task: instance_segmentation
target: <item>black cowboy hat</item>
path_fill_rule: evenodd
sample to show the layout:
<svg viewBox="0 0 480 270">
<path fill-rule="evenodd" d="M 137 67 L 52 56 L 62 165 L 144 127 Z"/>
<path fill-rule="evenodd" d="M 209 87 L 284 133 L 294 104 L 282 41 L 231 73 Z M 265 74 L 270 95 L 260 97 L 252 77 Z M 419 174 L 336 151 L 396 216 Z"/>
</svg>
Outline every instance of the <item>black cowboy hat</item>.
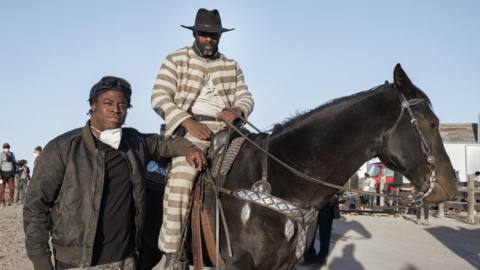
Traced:
<svg viewBox="0 0 480 270">
<path fill-rule="evenodd" d="M 229 31 L 234 30 L 234 28 L 228 29 L 222 27 L 220 15 L 217 9 L 211 10 L 212 11 L 202 8 L 200 8 L 197 12 L 195 21 L 195 25 L 191 26 L 180 25 L 183 27 L 194 31 L 198 31 L 210 33 L 221 33 Z"/>
</svg>

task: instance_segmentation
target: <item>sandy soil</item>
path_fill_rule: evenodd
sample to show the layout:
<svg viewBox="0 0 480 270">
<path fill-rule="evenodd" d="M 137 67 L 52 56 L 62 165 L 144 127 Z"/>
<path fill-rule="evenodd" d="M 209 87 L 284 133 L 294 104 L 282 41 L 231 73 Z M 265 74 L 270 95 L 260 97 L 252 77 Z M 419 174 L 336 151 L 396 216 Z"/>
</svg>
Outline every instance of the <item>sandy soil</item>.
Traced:
<svg viewBox="0 0 480 270">
<path fill-rule="evenodd" d="M 462 221 L 463 217 L 456 216 L 443 218 L 430 217 L 430 226 L 416 224 L 414 217 L 409 215 L 397 217 L 389 216 L 376 216 L 344 215 L 342 219 L 334 222 L 331 244 L 331 252 L 326 265 L 319 269 L 362 269 L 371 270 L 396 269 L 400 270 L 459 269 L 480 269 L 480 225 L 470 225 Z M 301 269 L 316 269 L 314 268 L 302 267 Z"/>
<path fill-rule="evenodd" d="M 335 220 L 332 234 L 331 253 L 325 266 L 319 269 L 361 269 L 372 270 L 396 269 L 400 270 L 457 269 L 480 269 L 480 225 L 473 225 L 465 224 L 458 216 L 442 218 L 430 218 L 430 226 L 418 225 L 414 222 L 413 216 L 395 217 L 390 216 L 344 215 L 341 220 Z M 30 261 L 26 258 L 22 223 L 21 204 L 8 207 L 0 207 L 0 269 L 14 270 L 33 269 Z M 300 266 L 299 269 L 318 269 L 306 266 Z M 154 269 L 163 269 L 160 264 Z"/>
<path fill-rule="evenodd" d="M 26 256 L 22 218 L 22 205 L 13 204 L 15 205 L 5 207 L 1 206 L 0 207 L 0 269 L 11 270 L 15 269 L 16 270 L 33 269 L 32 265 Z"/>
</svg>

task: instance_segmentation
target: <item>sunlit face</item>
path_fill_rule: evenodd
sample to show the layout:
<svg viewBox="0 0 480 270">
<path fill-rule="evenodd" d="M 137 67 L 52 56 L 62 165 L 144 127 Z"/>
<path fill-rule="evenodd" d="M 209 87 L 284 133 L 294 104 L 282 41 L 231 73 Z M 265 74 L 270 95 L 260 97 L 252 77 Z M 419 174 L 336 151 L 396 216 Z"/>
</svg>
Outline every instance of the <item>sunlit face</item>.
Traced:
<svg viewBox="0 0 480 270">
<path fill-rule="evenodd" d="M 99 96 L 97 98 L 96 102 L 93 103 L 91 107 L 91 122 L 92 126 L 93 126 L 101 131 L 108 129 L 113 129 L 121 127 L 125 121 L 127 113 L 128 107 L 128 102 L 125 96 L 121 91 L 112 90 L 103 93 Z"/>
<path fill-rule="evenodd" d="M 201 53 L 206 56 L 211 56 L 217 52 L 218 50 L 218 45 L 221 37 L 221 33 L 212 33 L 197 31 L 195 31 L 194 34 L 196 44 Z"/>
</svg>

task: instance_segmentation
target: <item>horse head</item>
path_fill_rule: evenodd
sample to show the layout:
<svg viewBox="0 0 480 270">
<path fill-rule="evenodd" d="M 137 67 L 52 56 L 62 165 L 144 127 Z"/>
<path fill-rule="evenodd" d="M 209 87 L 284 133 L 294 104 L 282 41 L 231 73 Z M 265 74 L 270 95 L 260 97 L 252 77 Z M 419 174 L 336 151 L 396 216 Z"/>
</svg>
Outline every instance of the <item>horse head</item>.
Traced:
<svg viewBox="0 0 480 270">
<path fill-rule="evenodd" d="M 397 119 L 392 127 L 385 132 L 383 146 L 379 157 L 387 166 L 400 172 L 410 180 L 417 190 L 426 194 L 425 199 L 430 202 L 439 202 L 454 199 L 457 190 L 455 173 L 444 147 L 439 131 L 439 120 L 433 112 L 430 101 L 423 91 L 416 87 L 398 63 L 394 71 L 394 89 L 398 92 L 400 108 Z"/>
</svg>

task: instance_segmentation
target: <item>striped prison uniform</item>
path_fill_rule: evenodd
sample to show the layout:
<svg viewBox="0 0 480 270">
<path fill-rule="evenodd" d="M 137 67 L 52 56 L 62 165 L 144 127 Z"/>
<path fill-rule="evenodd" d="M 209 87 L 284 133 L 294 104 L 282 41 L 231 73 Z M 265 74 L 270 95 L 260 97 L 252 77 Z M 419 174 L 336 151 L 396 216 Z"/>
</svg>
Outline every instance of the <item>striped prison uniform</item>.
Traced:
<svg viewBox="0 0 480 270">
<path fill-rule="evenodd" d="M 188 112 L 204 85 L 206 77 L 210 77 L 215 88 L 224 102 L 225 108 L 234 107 L 240 108 L 246 117 L 253 109 L 253 99 L 245 84 L 242 71 L 236 62 L 220 54 L 214 59 L 206 59 L 199 56 L 192 47 L 185 47 L 167 56 L 161 67 L 156 79 L 151 98 L 152 107 L 165 121 L 166 126 L 165 135 L 172 135 L 176 129 L 183 121 L 191 116 Z M 198 172 L 186 162 L 185 157 L 177 157 L 172 159 L 172 167 L 168 176 L 163 205 L 163 222 L 159 239 L 159 248 L 166 253 L 173 253 L 179 251 L 182 225 L 185 221 L 192 187 Z M 199 140 L 188 133 L 184 136 L 198 147 L 203 150 L 209 146 L 210 142 Z M 219 121 L 204 122 L 213 132 L 217 132 L 225 125 Z"/>
</svg>

